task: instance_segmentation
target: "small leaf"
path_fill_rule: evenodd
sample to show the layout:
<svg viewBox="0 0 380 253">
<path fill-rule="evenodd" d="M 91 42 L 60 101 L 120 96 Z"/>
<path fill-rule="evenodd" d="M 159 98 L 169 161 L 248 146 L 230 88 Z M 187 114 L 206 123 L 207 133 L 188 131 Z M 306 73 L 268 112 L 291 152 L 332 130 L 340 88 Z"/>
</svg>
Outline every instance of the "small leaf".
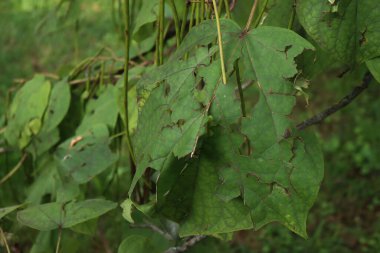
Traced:
<svg viewBox="0 0 380 253">
<path fill-rule="evenodd" d="M 0 220 L 7 215 L 12 212 L 24 205 L 25 204 L 20 204 L 22 205 L 17 205 L 8 207 L 0 208 Z"/>
<path fill-rule="evenodd" d="M 122 210 L 123 208 L 123 212 L 122 214 L 123 216 L 128 222 L 133 223 L 134 223 L 134 221 L 132 217 L 132 211 L 134 204 L 132 200 L 130 199 L 126 199 L 121 205 Z"/>
<path fill-rule="evenodd" d="M 63 80 L 54 84 L 50 94 L 49 101 L 43 120 L 42 132 L 50 132 L 57 127 L 64 118 L 65 117 L 70 105 L 71 96 L 70 91 L 70 87 L 66 80 Z"/>
<path fill-rule="evenodd" d="M 98 125 L 94 126 L 94 130 L 90 130 L 83 134 L 78 135 L 82 137 L 80 142 L 71 147 L 72 140 L 76 138 L 70 139 L 60 145 L 56 153 L 56 156 L 59 162 L 59 167 L 65 175 L 73 178 L 77 183 L 82 184 L 91 180 L 92 178 L 108 168 L 117 161 L 117 156 L 110 150 L 108 137 L 103 137 L 109 134 L 105 125 Z M 98 136 L 99 133 L 103 136 Z"/>
<path fill-rule="evenodd" d="M 380 82 L 380 57 L 369 60 L 369 61 L 366 62 L 368 68 L 375 79 L 379 84 Z"/>
<path fill-rule="evenodd" d="M 30 207 L 17 213 L 17 219 L 22 224 L 35 229 L 43 231 L 47 231 L 60 228 L 68 228 L 100 216 L 113 209 L 116 208 L 117 204 L 110 201 L 98 199 L 94 199 L 92 200 L 87 200 L 80 202 L 72 202 L 65 204 L 56 202 Z"/>
<path fill-rule="evenodd" d="M 123 241 L 119 247 L 118 253 L 161 253 L 170 248 L 171 244 L 166 238 L 159 234 L 155 232 L 148 230 L 143 230 L 133 229 L 129 234 Z"/>
</svg>

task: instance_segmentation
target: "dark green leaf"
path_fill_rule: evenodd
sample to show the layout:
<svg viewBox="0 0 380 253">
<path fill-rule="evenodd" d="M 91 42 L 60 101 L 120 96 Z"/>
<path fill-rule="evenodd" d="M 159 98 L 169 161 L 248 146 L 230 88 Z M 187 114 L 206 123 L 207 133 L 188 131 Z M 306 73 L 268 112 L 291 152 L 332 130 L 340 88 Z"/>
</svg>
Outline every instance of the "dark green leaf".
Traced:
<svg viewBox="0 0 380 253">
<path fill-rule="evenodd" d="M 327 0 L 301 0 L 297 2 L 297 12 L 300 21 L 308 33 L 322 48 L 326 50 L 337 59 L 344 63 L 351 65 L 358 62 L 360 63 L 375 57 L 380 56 L 380 6 L 377 0 L 341 0 L 332 2 Z"/>
</svg>

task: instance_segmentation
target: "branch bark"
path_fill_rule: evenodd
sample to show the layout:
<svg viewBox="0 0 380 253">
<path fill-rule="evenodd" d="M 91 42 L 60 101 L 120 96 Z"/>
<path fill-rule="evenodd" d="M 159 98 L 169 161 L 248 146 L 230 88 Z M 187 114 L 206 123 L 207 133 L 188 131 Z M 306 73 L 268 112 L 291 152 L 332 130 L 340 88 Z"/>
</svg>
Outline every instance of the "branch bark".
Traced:
<svg viewBox="0 0 380 253">
<path fill-rule="evenodd" d="M 342 109 L 348 105 L 355 99 L 365 90 L 368 88 L 369 84 L 372 80 L 372 75 L 368 72 L 367 72 L 364 77 L 360 86 L 355 87 L 350 94 L 349 94 L 344 97 L 338 102 L 325 110 L 306 120 L 300 123 L 296 126 L 297 130 L 301 131 L 310 126 L 318 124 L 322 122 L 328 117 L 333 114 Z"/>
<path fill-rule="evenodd" d="M 198 235 L 200 236 L 194 236 L 185 241 L 181 246 L 173 247 L 164 252 L 167 253 L 179 253 L 187 251 L 188 249 L 192 247 L 200 241 L 207 237 L 203 235 Z"/>
</svg>

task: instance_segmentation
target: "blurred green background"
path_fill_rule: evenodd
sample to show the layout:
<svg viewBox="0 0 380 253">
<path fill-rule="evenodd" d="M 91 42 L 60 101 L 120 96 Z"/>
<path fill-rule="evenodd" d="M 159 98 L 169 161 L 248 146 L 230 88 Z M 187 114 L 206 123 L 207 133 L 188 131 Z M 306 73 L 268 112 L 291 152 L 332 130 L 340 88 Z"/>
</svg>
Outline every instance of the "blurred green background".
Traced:
<svg viewBox="0 0 380 253">
<path fill-rule="evenodd" d="M 380 102 L 377 84 L 372 83 L 368 91 L 361 95 L 352 105 L 331 117 L 324 123 L 316 128 L 325 152 L 325 177 L 318 200 L 313 208 L 309 217 L 309 240 L 303 240 L 280 225 L 272 224 L 257 232 L 241 232 L 234 235 L 233 242 L 227 244 L 211 239 L 204 240 L 188 252 L 272 252 L 287 253 L 310 252 L 335 252 L 339 253 L 352 252 L 380 252 Z M 121 27 L 121 15 L 118 8 L 119 0 L 0 0 L 0 116 L 4 111 L 8 89 L 20 80 L 31 78 L 35 72 L 53 76 L 60 76 L 66 73 L 83 59 L 93 55 L 104 47 L 111 49 L 117 56 L 122 56 L 123 50 Z M 337 79 L 340 68 L 331 68 L 327 72 L 312 79 L 310 87 L 307 91 L 310 96 L 310 102 L 308 106 L 309 116 L 329 106 L 351 91 L 354 86 L 359 84 L 364 71 L 360 70 Z"/>
</svg>

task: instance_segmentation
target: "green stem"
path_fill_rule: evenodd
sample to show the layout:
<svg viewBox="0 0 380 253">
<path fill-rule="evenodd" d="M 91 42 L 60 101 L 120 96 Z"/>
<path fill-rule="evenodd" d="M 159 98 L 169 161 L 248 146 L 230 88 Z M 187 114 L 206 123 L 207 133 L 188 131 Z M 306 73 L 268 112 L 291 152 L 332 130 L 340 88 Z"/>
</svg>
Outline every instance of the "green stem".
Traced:
<svg viewBox="0 0 380 253">
<path fill-rule="evenodd" d="M 159 65 L 162 65 L 164 61 L 163 60 L 164 42 L 164 32 L 165 34 L 164 27 L 164 22 L 165 4 L 165 0 L 160 0 L 159 5 Z"/>
<path fill-rule="evenodd" d="M 4 232 L 3 231 L 1 227 L 0 228 L 0 239 L 2 239 L 3 243 L 5 246 L 6 247 L 7 253 L 11 253 L 7 240 L 7 239 Z"/>
<path fill-rule="evenodd" d="M 184 37 L 186 28 L 188 13 L 189 8 L 189 4 L 186 4 L 186 5 L 183 18 L 182 17 L 181 30 L 181 35 L 180 33 L 181 43 Z"/>
<path fill-rule="evenodd" d="M 244 30 L 246 32 L 248 32 L 251 26 L 254 19 L 254 15 L 257 8 L 257 7 L 259 0 L 255 0 L 255 1 L 251 9 L 251 11 L 247 22 Z"/>
<path fill-rule="evenodd" d="M 194 22 L 195 8 L 195 3 L 191 3 L 190 21 L 189 24 L 189 32 L 193 26 Z M 185 60 L 187 60 L 189 56 L 189 52 L 187 52 L 184 57 Z"/>
<path fill-rule="evenodd" d="M 125 13 L 124 17 L 125 27 L 125 51 L 124 78 L 124 92 L 123 90 L 124 98 L 125 120 L 125 131 L 127 132 L 126 137 L 127 144 L 128 148 L 131 158 L 134 163 L 136 162 L 134 154 L 130 135 L 129 128 L 128 102 L 129 80 L 129 62 L 130 40 L 130 17 L 129 4 L 129 0 L 125 0 L 124 13 Z"/>
<path fill-rule="evenodd" d="M 207 19 L 211 19 L 212 10 L 211 6 L 207 5 L 206 18 Z"/>
<path fill-rule="evenodd" d="M 239 95 L 241 103 L 241 109 L 243 117 L 246 117 L 246 113 L 245 102 L 243 91 L 241 80 L 240 71 L 239 67 L 238 60 L 237 60 L 234 65 L 236 73 L 236 78 L 238 87 Z"/>
<path fill-rule="evenodd" d="M 218 7 L 218 11 L 217 11 L 220 17 L 221 14 L 224 1 L 222 0 L 220 0 L 219 3 Z"/>
<path fill-rule="evenodd" d="M 104 77 L 105 65 L 104 67 L 105 63 L 103 62 L 101 63 L 100 78 L 99 76 L 100 80 L 100 86 L 103 86 L 104 84 Z"/>
<path fill-rule="evenodd" d="M 296 11 L 295 10 L 295 4 L 294 2 L 292 9 L 292 11 L 288 26 L 288 29 L 291 30 L 292 30 L 295 18 Z"/>
<path fill-rule="evenodd" d="M 59 228 L 58 235 L 58 241 L 57 241 L 55 253 L 59 253 L 60 251 L 60 246 L 62 235 L 62 228 Z"/>
<path fill-rule="evenodd" d="M 201 0 L 201 11 L 200 11 L 201 13 L 200 18 L 202 22 L 204 20 L 205 12 L 205 0 Z"/>
<path fill-rule="evenodd" d="M 224 0 L 224 3 L 226 11 L 227 18 L 230 19 L 231 17 L 230 8 L 228 0 Z"/>
<path fill-rule="evenodd" d="M 7 181 L 9 179 L 20 169 L 27 157 L 27 154 L 25 153 L 20 160 L 13 169 L 4 176 L 0 181 L 0 185 L 1 185 Z"/>
<path fill-rule="evenodd" d="M 196 4 L 196 24 L 197 26 L 200 22 L 200 6 L 198 2 L 194 4 Z"/>
<path fill-rule="evenodd" d="M 218 43 L 220 55 L 221 61 L 222 80 L 223 84 L 227 84 L 227 80 L 225 68 L 224 57 L 222 37 L 221 28 L 217 5 L 216 0 L 213 0 L 213 4 L 214 8 L 216 21 L 217 25 L 218 37 Z"/>
<path fill-rule="evenodd" d="M 195 8 L 195 3 L 192 3 L 191 6 L 190 20 L 189 27 L 189 32 L 190 30 L 193 26 L 194 22 Z"/>
<path fill-rule="evenodd" d="M 160 36 L 159 25 L 160 27 L 159 17 L 157 17 L 156 26 L 156 30 L 157 36 L 156 34 L 155 49 L 155 55 L 154 62 L 157 67 L 159 64 L 159 54 L 160 56 L 159 50 Z"/>
<path fill-rule="evenodd" d="M 262 8 L 261 9 L 260 13 L 253 27 L 255 28 L 259 26 L 263 16 L 266 9 L 267 3 L 268 5 L 268 0 L 265 0 L 265 1 Z"/>
<path fill-rule="evenodd" d="M 173 17 L 175 26 L 176 38 L 177 47 L 179 47 L 181 40 L 181 34 L 180 23 L 178 13 L 175 5 L 174 0 L 170 0 L 169 3 L 173 13 Z"/>
</svg>

